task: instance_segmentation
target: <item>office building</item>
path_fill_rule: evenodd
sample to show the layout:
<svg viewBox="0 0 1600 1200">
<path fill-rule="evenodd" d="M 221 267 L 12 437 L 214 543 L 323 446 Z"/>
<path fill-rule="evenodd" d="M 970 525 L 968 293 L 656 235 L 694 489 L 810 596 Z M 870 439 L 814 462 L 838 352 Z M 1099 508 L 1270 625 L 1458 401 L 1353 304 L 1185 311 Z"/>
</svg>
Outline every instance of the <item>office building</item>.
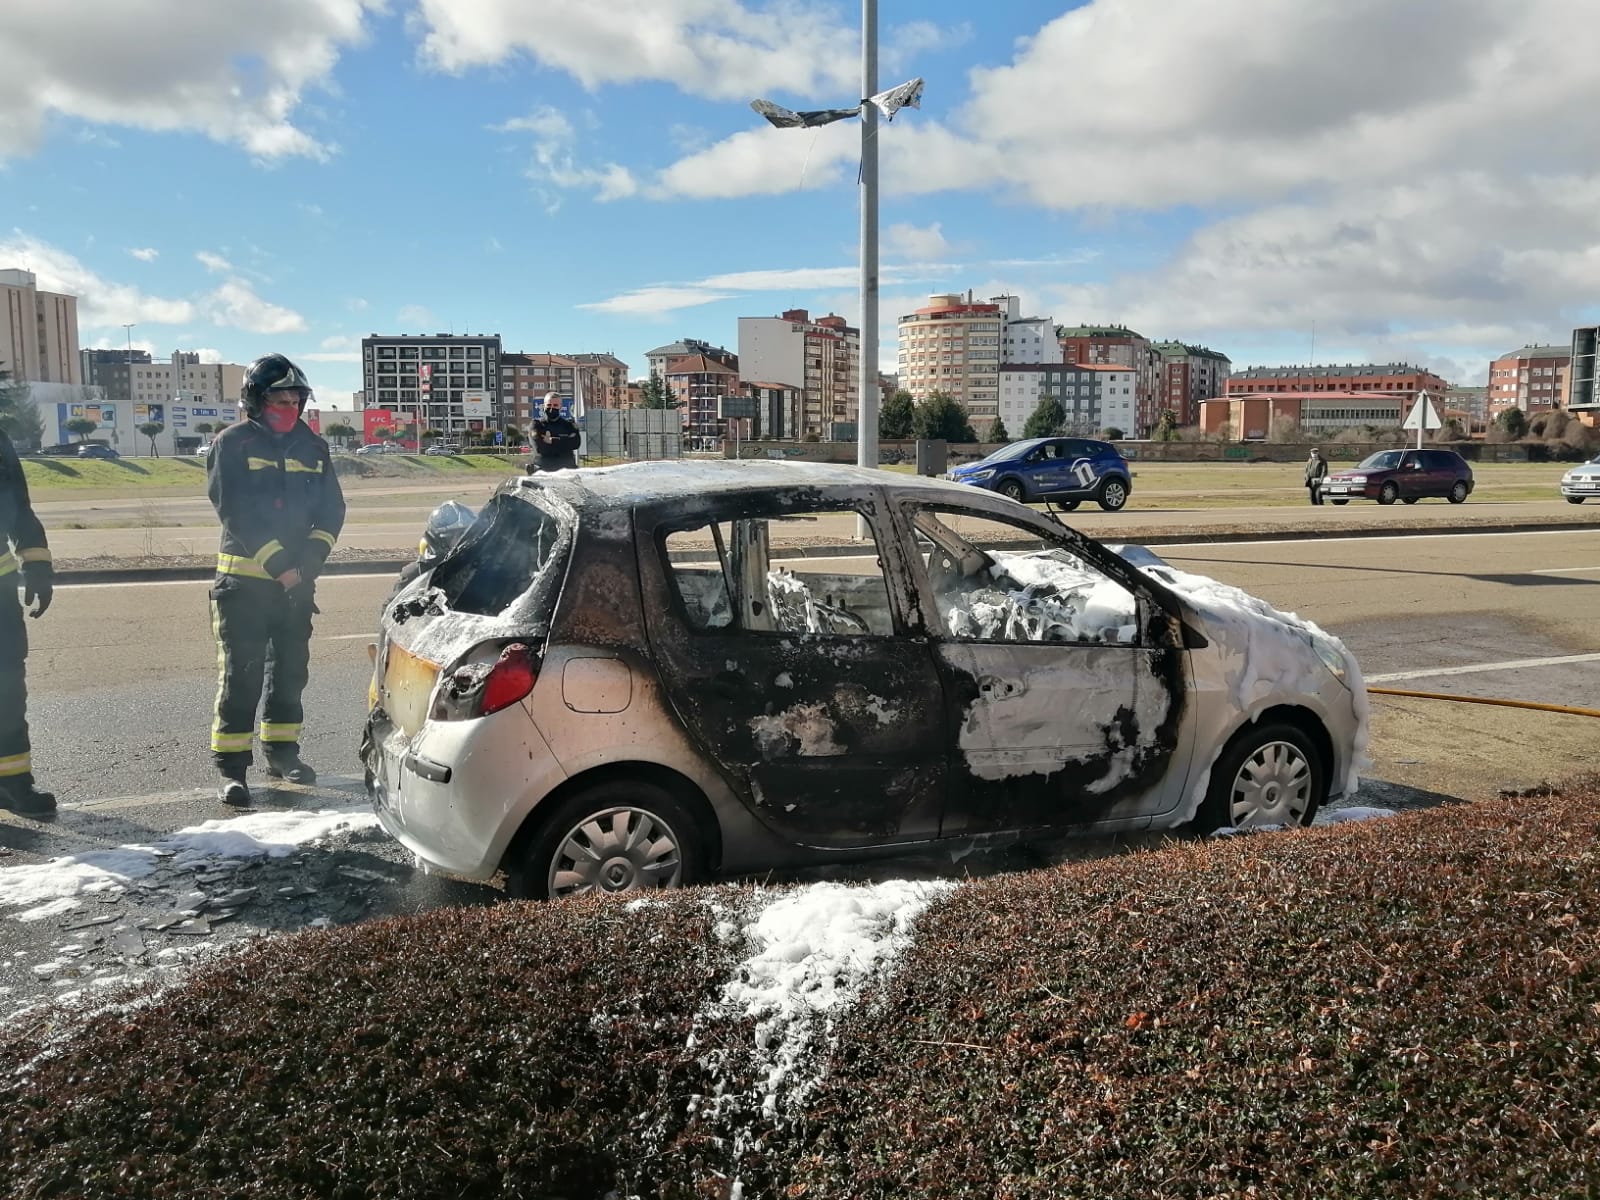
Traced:
<svg viewBox="0 0 1600 1200">
<path fill-rule="evenodd" d="M 26 270 L 0 269 L 0 366 L 14 379 L 26 382 L 82 384 L 76 296 L 38 289 L 35 274 Z"/>
<path fill-rule="evenodd" d="M 801 388 L 800 416 L 794 436 L 798 439 L 834 440 L 837 435 L 853 441 L 858 414 L 860 331 L 835 314 L 813 319 L 806 309 L 791 309 L 775 317 L 738 318 L 738 369 L 742 376 Z"/>
<path fill-rule="evenodd" d="M 394 412 L 398 426 L 420 425 L 420 431 L 435 430 L 451 441 L 500 427 L 501 343 L 500 335 L 369 335 L 361 340 L 365 407 Z M 414 437 L 400 439 L 415 447 L 418 441 Z"/>
</svg>

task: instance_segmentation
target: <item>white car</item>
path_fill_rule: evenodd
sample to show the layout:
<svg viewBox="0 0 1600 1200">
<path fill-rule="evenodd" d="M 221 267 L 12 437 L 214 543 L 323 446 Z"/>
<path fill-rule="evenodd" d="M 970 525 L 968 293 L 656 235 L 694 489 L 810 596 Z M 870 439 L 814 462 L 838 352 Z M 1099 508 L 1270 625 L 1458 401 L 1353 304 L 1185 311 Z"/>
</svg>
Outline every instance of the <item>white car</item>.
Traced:
<svg viewBox="0 0 1600 1200">
<path fill-rule="evenodd" d="M 1323 801 L 1353 792 L 1366 740 L 1367 698 L 1356 661 L 1339 640 L 1236 589 L 1175 570 L 1145 549 L 1118 553 L 1004 497 L 960 484 L 840 466 L 718 461 L 642 463 L 529 476 L 503 483 L 467 532 L 394 596 L 383 613 L 361 755 L 380 824 L 427 865 L 476 880 L 506 869 L 512 893 L 537 897 L 670 886 L 727 874 L 1057 832 L 1309 824 Z"/>
<path fill-rule="evenodd" d="M 1570 504 L 1580 504 L 1590 497 L 1600 497 L 1600 454 L 1596 457 L 1575 467 L 1562 476 L 1560 483 L 1560 493 Z"/>
</svg>

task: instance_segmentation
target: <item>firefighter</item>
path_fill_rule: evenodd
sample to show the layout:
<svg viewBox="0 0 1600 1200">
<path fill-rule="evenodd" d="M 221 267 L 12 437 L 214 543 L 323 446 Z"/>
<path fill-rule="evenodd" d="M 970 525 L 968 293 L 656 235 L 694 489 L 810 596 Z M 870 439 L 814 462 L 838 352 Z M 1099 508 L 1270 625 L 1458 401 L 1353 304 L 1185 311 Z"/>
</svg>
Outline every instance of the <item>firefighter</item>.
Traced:
<svg viewBox="0 0 1600 1200">
<path fill-rule="evenodd" d="M 562 413 L 560 399 L 553 391 L 544 396 L 544 419 L 533 422 L 537 469 L 541 471 L 551 471 L 577 468 L 576 453 L 581 443 L 581 435 L 573 421 Z"/>
<path fill-rule="evenodd" d="M 256 360 L 246 371 L 241 397 L 246 418 L 217 437 L 207 461 L 208 493 L 223 526 L 216 578 L 211 593 L 213 627 L 219 649 L 219 683 L 210 742 L 220 779 L 219 798 L 229 805 L 247 806 L 252 800 L 246 783 L 258 706 L 261 710 L 259 730 L 268 776 L 303 784 L 315 783 L 316 772 L 301 759 L 302 694 L 307 682 L 315 580 L 341 533 L 346 507 L 326 442 L 299 419 L 312 393 L 304 373 L 284 355 L 270 354 Z"/>
<path fill-rule="evenodd" d="M 30 741 L 26 715 L 25 665 L 28 644 L 23 610 L 30 605 L 29 616 L 40 617 L 53 600 L 53 566 L 43 527 L 33 511 L 20 460 L 9 437 L 0 430 L 0 806 L 21 814 L 40 816 L 55 812 L 54 795 L 37 789 L 32 769 Z M 16 574 L 20 571 L 24 592 L 23 603 L 18 603 Z"/>
</svg>

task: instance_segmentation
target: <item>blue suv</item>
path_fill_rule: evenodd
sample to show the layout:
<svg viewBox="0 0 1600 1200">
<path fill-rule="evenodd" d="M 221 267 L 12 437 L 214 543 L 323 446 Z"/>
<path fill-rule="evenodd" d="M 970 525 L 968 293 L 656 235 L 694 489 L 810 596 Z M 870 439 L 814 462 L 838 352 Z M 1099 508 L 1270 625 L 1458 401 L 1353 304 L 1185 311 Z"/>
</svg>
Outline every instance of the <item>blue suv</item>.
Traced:
<svg viewBox="0 0 1600 1200">
<path fill-rule="evenodd" d="M 1025 440 L 1009 444 L 977 462 L 953 468 L 946 478 L 997 492 L 1019 502 L 1041 501 L 1070 512 L 1083 501 L 1093 499 L 1106 511 L 1122 510 L 1131 492 L 1131 474 L 1127 462 L 1111 443 L 1079 437 L 1051 437 Z"/>
</svg>

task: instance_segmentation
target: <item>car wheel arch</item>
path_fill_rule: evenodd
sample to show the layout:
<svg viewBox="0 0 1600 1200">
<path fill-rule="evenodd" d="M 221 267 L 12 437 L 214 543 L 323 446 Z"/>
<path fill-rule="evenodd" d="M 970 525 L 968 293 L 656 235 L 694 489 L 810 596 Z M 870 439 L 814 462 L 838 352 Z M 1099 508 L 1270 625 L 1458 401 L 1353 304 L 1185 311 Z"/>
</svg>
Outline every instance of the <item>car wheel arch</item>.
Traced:
<svg viewBox="0 0 1600 1200">
<path fill-rule="evenodd" d="M 700 840 L 700 849 L 708 871 L 717 871 L 722 859 L 721 828 L 711 801 L 694 781 L 670 767 L 647 761 L 605 763 L 571 776 L 540 799 L 525 816 L 500 857 L 501 869 L 509 869 L 524 857 L 534 842 L 546 829 L 552 816 L 572 797 L 598 785 L 625 782 L 642 782 L 661 788 L 683 805 L 695 823 L 694 833 Z"/>
<path fill-rule="evenodd" d="M 1265 709 L 1253 718 L 1248 718 L 1231 731 L 1224 741 L 1213 762 L 1211 770 L 1241 741 L 1257 730 L 1274 725 L 1287 725 L 1307 738 L 1319 759 L 1328 793 L 1332 795 L 1336 782 L 1333 776 L 1335 765 L 1335 755 L 1331 737 L 1323 721 L 1314 711 L 1298 705 L 1283 704 Z M 1207 780 L 1208 793 L 1214 780 Z"/>
</svg>

